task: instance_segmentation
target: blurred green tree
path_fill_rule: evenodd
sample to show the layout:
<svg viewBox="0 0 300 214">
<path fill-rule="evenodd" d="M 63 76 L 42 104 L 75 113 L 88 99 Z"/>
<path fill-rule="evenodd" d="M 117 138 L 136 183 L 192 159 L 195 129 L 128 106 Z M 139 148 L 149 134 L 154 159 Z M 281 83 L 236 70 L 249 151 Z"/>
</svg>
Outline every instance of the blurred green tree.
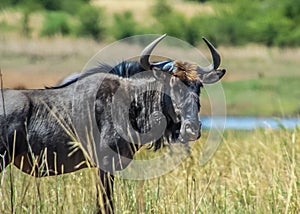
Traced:
<svg viewBox="0 0 300 214">
<path fill-rule="evenodd" d="M 104 37 L 105 29 L 105 15 L 103 9 L 90 6 L 91 5 L 86 5 L 81 8 L 78 15 L 80 23 L 78 30 L 78 35 L 90 36 L 96 40 L 100 40 Z"/>
<path fill-rule="evenodd" d="M 43 26 L 41 30 L 41 36 L 47 36 L 62 35 L 66 35 L 70 34 L 71 30 L 66 13 L 59 11 L 54 11 L 52 12 L 46 13 L 44 22 Z"/>
<path fill-rule="evenodd" d="M 186 35 L 186 29 L 187 31 L 186 24 L 187 20 L 184 14 L 174 10 L 171 4 L 166 0 L 156 0 L 155 4 L 152 6 L 151 11 L 152 15 L 156 21 L 155 25 L 152 29 L 156 29 L 157 33 L 166 33 L 170 36 L 172 36 L 177 37 L 181 39 L 185 39 Z"/>
<path fill-rule="evenodd" d="M 139 25 L 135 20 L 133 15 L 131 11 L 127 11 L 117 14 L 115 14 L 114 17 L 113 25 L 111 29 L 112 34 L 115 39 L 121 39 L 135 35 L 140 33 L 138 30 L 138 25 Z"/>
</svg>

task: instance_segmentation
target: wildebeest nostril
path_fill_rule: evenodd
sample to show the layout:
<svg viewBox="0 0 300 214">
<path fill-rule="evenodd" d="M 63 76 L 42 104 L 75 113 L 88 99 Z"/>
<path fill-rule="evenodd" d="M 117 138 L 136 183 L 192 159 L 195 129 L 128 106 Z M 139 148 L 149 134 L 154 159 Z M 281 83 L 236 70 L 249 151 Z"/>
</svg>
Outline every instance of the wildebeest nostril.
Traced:
<svg viewBox="0 0 300 214">
<path fill-rule="evenodd" d="M 191 125 L 192 124 L 188 123 L 185 125 L 185 129 L 191 129 Z"/>
<path fill-rule="evenodd" d="M 194 124 L 190 123 L 192 122 L 188 122 L 186 123 L 184 129 L 185 127 L 185 132 L 188 134 L 192 135 L 196 135 L 196 134 L 198 130 L 198 126 Z"/>
</svg>

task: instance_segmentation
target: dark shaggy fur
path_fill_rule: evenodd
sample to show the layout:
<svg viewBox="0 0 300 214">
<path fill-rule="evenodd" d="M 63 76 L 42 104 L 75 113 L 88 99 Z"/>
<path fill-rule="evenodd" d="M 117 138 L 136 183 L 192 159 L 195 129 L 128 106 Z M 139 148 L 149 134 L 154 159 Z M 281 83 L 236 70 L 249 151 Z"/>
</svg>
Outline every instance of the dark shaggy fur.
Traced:
<svg viewBox="0 0 300 214">
<path fill-rule="evenodd" d="M 106 64 L 100 64 L 96 67 L 86 71 L 73 78 L 62 84 L 56 85 L 58 86 L 48 87 L 49 89 L 53 89 L 62 88 L 76 82 L 82 78 L 98 73 L 108 73 L 116 75 L 121 77 L 128 78 L 133 78 L 133 76 L 142 72 L 146 70 L 141 67 L 140 63 L 135 61 L 124 61 L 116 65 L 112 66 Z M 178 136 L 180 130 L 181 122 L 173 122 L 172 115 L 176 118 L 172 103 L 172 102 L 169 96 L 164 95 L 162 103 L 163 112 L 166 117 L 167 121 L 167 127 L 164 135 L 165 136 L 150 144 L 149 143 L 149 148 L 155 151 L 161 148 L 164 142 L 171 143 L 169 142 L 175 141 Z M 179 66 L 175 73 L 184 83 L 189 85 L 199 95 L 200 91 L 199 82 L 195 75 L 194 70 L 194 65 L 192 64 L 176 61 L 176 66 Z M 133 102 L 130 111 L 133 118 L 141 113 L 141 108 L 138 108 L 136 103 Z M 136 128 L 136 130 L 140 131 L 137 127 L 137 125 L 133 123 L 132 125 Z"/>
</svg>

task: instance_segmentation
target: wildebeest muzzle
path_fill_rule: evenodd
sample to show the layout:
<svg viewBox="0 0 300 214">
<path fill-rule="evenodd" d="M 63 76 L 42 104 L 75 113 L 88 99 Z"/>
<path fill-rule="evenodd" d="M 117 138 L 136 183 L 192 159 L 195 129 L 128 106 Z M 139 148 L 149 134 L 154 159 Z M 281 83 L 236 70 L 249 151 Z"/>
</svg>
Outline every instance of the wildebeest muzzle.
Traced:
<svg viewBox="0 0 300 214">
<path fill-rule="evenodd" d="M 178 107 L 181 109 L 179 110 L 181 119 L 181 123 L 180 132 L 178 137 L 178 141 L 182 143 L 185 143 L 190 141 L 194 141 L 200 138 L 201 134 L 201 123 L 199 120 L 198 113 L 200 109 L 199 100 L 199 96 L 192 92 L 190 92 L 188 96 L 186 98 L 183 105 Z"/>
<path fill-rule="evenodd" d="M 191 141 L 194 141 L 200 138 L 201 136 L 201 122 L 199 121 L 193 121 L 195 122 L 187 121 L 188 120 L 182 122 L 181 127 L 178 139 L 179 142 L 184 143 Z"/>
</svg>

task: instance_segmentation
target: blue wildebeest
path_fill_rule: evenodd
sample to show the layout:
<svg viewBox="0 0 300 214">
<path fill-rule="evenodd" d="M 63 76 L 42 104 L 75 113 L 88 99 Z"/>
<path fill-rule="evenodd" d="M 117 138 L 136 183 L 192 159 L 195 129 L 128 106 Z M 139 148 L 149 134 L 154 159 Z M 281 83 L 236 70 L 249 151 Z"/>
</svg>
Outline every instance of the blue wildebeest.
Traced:
<svg viewBox="0 0 300 214">
<path fill-rule="evenodd" d="M 131 161 L 135 152 L 145 143 L 153 143 L 154 149 L 159 149 L 164 139 L 170 142 L 179 142 L 184 143 L 198 139 L 200 135 L 201 124 L 198 118 L 198 113 L 200 109 L 200 88 L 205 84 L 213 83 L 221 79 L 225 73 L 225 69 L 218 69 L 220 62 L 220 57 L 217 51 L 208 41 L 204 39 L 212 54 L 213 63 L 207 67 L 180 61 L 165 61 L 153 63 L 148 60 L 155 46 L 166 36 L 164 35 L 154 41 L 145 48 L 137 62 L 125 61 L 115 66 L 102 65 L 71 78 L 62 84 L 51 88 L 31 90 L 3 90 L 0 108 L 0 154 L 2 158 L 0 165 L 0 171 L 12 162 L 24 172 L 37 177 L 56 175 L 67 173 L 91 166 L 98 166 L 102 198 L 98 200 L 100 212 L 113 213 L 112 195 L 113 187 L 113 172 L 126 168 Z M 121 78 L 133 76 L 140 73 L 144 73 L 139 78 Z"/>
</svg>

